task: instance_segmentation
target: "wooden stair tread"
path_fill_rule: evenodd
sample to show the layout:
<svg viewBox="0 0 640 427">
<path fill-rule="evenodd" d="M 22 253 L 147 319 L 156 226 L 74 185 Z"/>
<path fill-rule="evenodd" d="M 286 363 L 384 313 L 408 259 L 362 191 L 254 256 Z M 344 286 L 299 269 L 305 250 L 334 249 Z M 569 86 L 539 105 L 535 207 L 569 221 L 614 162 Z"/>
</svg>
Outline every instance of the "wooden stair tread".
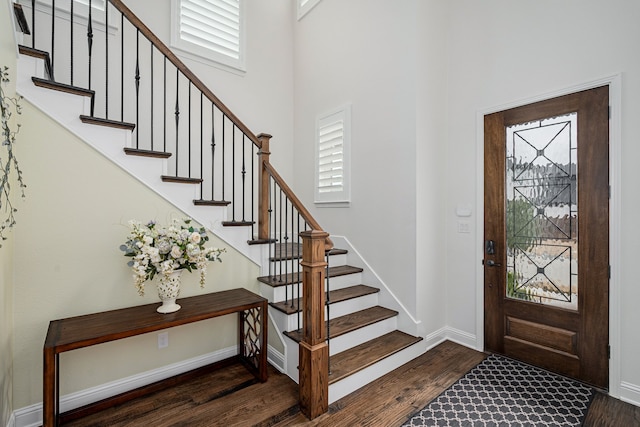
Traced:
<svg viewBox="0 0 640 427">
<path fill-rule="evenodd" d="M 133 131 L 135 128 L 135 124 L 126 122 L 108 119 L 90 116 L 85 115 L 81 115 L 80 118 L 83 123 L 103 126 Z"/>
<path fill-rule="evenodd" d="M 413 336 L 397 330 L 391 332 L 330 357 L 330 367 L 329 384 L 332 384 L 372 365 L 422 340 L 422 338 Z"/>
<path fill-rule="evenodd" d="M 25 55 L 45 60 L 49 60 L 49 53 L 46 51 L 27 46 L 23 45 L 18 45 L 18 49 L 19 53 Z"/>
<path fill-rule="evenodd" d="M 17 3 L 18 2 L 13 2 L 13 6 L 14 14 L 16 21 L 21 32 L 26 35 L 31 35 L 31 31 L 21 4 Z"/>
<path fill-rule="evenodd" d="M 298 283 L 302 280 L 302 271 L 299 273 L 289 273 L 285 275 L 267 276 L 258 277 L 259 281 L 268 285 L 275 287 Z M 329 267 L 329 277 L 336 277 L 351 274 L 359 273 L 363 271 L 362 268 L 345 265 L 342 266 Z"/>
<path fill-rule="evenodd" d="M 379 306 L 369 308 L 329 320 L 330 332 L 330 338 L 332 339 L 361 328 L 395 316 L 399 313 L 396 311 Z M 302 341 L 302 329 L 294 331 L 285 331 L 284 334 L 296 342 Z"/>
<path fill-rule="evenodd" d="M 194 199 L 193 201 L 194 205 L 199 206 L 227 206 L 231 203 L 230 201 L 218 200 L 217 200 L 216 200 Z"/>
<path fill-rule="evenodd" d="M 359 285 L 351 286 L 349 287 L 330 291 L 329 295 L 331 304 L 340 302 L 380 292 L 380 289 L 361 284 Z M 270 303 L 269 305 L 286 314 L 293 314 L 299 312 L 300 299 L 296 297 L 293 301 L 285 302 Z"/>
<path fill-rule="evenodd" d="M 222 224 L 224 226 L 233 226 L 231 227 L 237 226 L 241 226 L 239 227 L 246 226 L 251 226 L 256 222 L 250 221 L 239 221 L 236 220 L 232 221 L 223 221 Z"/>
<path fill-rule="evenodd" d="M 36 77 L 32 77 L 32 81 L 36 86 L 59 91 L 68 93 L 76 95 L 84 96 L 93 98 L 95 92 L 91 90 L 54 81 L 40 78 Z"/>
<path fill-rule="evenodd" d="M 145 157 L 161 158 L 166 159 L 172 156 L 172 153 L 161 151 L 147 150 L 131 148 L 124 148 L 124 152 L 128 155 L 140 156 Z"/>
<path fill-rule="evenodd" d="M 271 261 L 278 261 L 296 259 L 301 259 L 302 243 L 279 243 L 275 245 L 273 251 L 273 255 L 268 259 Z M 347 250 L 334 248 L 328 251 L 328 256 L 346 254 L 349 252 Z"/>
<path fill-rule="evenodd" d="M 161 178 L 163 182 L 168 182 L 184 184 L 201 184 L 203 180 L 200 178 L 192 178 L 188 177 L 172 176 L 162 175 Z"/>
</svg>

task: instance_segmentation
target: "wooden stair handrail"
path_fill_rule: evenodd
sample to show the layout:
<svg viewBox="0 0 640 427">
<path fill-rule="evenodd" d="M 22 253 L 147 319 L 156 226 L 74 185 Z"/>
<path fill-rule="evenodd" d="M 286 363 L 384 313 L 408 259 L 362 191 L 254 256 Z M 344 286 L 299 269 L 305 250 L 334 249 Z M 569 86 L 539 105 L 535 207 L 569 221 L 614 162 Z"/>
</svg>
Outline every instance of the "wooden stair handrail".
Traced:
<svg viewBox="0 0 640 427">
<path fill-rule="evenodd" d="M 127 18 L 131 24 L 135 27 L 183 74 L 198 89 L 213 103 L 220 109 L 222 113 L 232 121 L 258 148 L 262 148 L 260 141 L 254 133 L 217 97 L 213 93 L 169 48 L 120 0 L 109 0 L 109 2 Z"/>
<path fill-rule="evenodd" d="M 272 177 L 274 180 L 289 199 L 294 207 L 296 208 L 302 217 L 313 230 L 320 231 L 324 231 L 319 224 L 298 198 L 295 194 L 269 162 L 264 162 L 263 166 Z M 325 250 L 331 250 L 334 246 L 332 240 L 327 236 L 325 239 Z"/>
</svg>

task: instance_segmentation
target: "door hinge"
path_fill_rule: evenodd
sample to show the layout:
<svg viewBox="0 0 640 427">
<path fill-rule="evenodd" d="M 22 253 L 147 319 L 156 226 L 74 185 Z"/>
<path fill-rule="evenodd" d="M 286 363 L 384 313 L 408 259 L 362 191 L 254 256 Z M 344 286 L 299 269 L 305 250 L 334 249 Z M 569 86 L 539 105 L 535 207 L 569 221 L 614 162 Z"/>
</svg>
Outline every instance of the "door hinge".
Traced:
<svg viewBox="0 0 640 427">
<path fill-rule="evenodd" d="M 611 267 L 609 264 L 608 269 L 608 279 L 611 279 Z"/>
<path fill-rule="evenodd" d="M 609 184 L 608 191 L 608 196 L 609 200 L 611 199 L 612 195 L 612 189 L 610 185 Z"/>
<path fill-rule="evenodd" d="M 607 347 L 607 358 L 610 359 L 611 359 L 611 347 L 609 344 Z"/>
</svg>

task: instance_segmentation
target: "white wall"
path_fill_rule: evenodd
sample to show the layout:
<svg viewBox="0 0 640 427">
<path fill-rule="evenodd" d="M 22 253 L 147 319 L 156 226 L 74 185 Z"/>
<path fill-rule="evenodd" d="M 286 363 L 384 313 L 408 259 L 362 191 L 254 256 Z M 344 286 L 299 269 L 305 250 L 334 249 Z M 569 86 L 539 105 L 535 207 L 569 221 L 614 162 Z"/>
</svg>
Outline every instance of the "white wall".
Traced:
<svg viewBox="0 0 640 427">
<path fill-rule="evenodd" d="M 416 301 L 423 332 L 427 335 L 441 329 L 447 324 L 446 301 L 448 292 L 455 292 L 447 281 L 446 271 L 443 267 L 447 256 L 446 245 L 447 232 L 444 226 L 449 212 L 444 201 L 447 196 L 446 185 L 443 185 L 446 174 L 447 125 L 447 84 L 446 61 L 449 53 L 442 36 L 447 32 L 448 3 L 437 0 L 419 1 L 415 19 L 418 27 L 416 53 L 416 87 L 415 93 L 416 103 L 416 210 Z"/>
<path fill-rule="evenodd" d="M 619 267 L 620 277 L 614 277 L 621 296 L 620 312 L 613 315 L 621 320 L 621 348 L 612 348 L 613 354 L 621 357 L 621 380 L 628 385 L 640 386 L 640 369 L 637 364 L 640 347 L 636 326 L 640 323 L 640 313 L 636 307 L 640 297 L 636 276 L 636 256 L 639 248 L 640 232 L 635 226 L 635 214 L 640 206 L 640 198 L 635 185 L 640 179 L 640 171 L 636 165 L 640 150 L 636 141 L 639 130 L 640 100 L 634 95 L 640 92 L 640 58 L 637 54 L 640 29 L 636 21 L 640 14 L 640 3 L 623 0 L 602 1 L 582 0 L 521 2 L 494 0 L 479 2 L 471 0 L 448 2 L 450 10 L 446 36 L 441 41 L 447 45 L 448 102 L 447 115 L 446 187 L 447 233 L 447 286 L 451 289 L 448 300 L 448 325 L 475 335 L 476 327 L 476 291 L 483 286 L 477 282 L 476 269 L 480 261 L 476 245 L 482 238 L 482 230 L 473 229 L 470 235 L 457 234 L 454 210 L 460 202 L 474 206 L 483 196 L 478 190 L 475 179 L 479 174 L 476 153 L 482 142 L 477 140 L 476 117 L 477 113 L 585 83 L 622 72 L 622 142 L 621 193 L 622 215 L 621 258 L 611 260 L 615 270 Z M 640 389 L 623 388 L 622 395 L 640 402 Z"/>
<path fill-rule="evenodd" d="M 246 1 L 247 18 L 246 23 L 246 73 L 234 73 L 199 62 L 176 51 L 183 62 L 256 134 L 263 132 L 273 135 L 271 148 L 272 162 L 286 181 L 293 185 L 293 68 L 292 63 L 293 41 L 292 33 L 293 11 L 291 2 L 287 0 L 275 1 Z M 166 44 L 170 47 L 170 17 L 171 1 L 138 0 L 126 2 L 127 6 Z"/>
<path fill-rule="evenodd" d="M 333 234 L 346 236 L 409 310 L 415 313 L 416 251 L 416 161 L 415 157 L 416 135 L 415 85 L 416 75 L 416 1 L 353 0 L 348 2 L 333 0 L 323 0 L 294 26 L 295 125 L 294 168 L 296 179 L 294 189 L 324 229 Z M 348 103 L 352 104 L 351 191 L 351 205 L 347 208 L 314 208 L 314 133 L 316 116 Z"/>
</svg>

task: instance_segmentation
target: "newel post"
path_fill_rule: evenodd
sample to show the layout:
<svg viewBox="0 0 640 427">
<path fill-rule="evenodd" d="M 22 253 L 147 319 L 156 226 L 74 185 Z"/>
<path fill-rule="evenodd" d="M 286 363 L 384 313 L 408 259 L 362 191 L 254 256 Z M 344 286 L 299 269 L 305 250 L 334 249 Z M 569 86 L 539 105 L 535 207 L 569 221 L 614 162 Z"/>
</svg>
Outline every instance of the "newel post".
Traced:
<svg viewBox="0 0 640 427">
<path fill-rule="evenodd" d="M 328 371 L 329 353 L 327 344 L 324 314 L 325 310 L 325 294 L 324 290 L 326 262 L 325 257 L 325 242 L 329 234 L 323 231 L 312 230 L 299 233 L 303 242 L 302 259 L 301 263 L 303 274 L 303 338 L 299 345 L 299 393 L 301 410 L 310 420 L 328 411 Z"/>
<path fill-rule="evenodd" d="M 269 146 L 272 135 L 261 133 L 257 135 L 257 137 L 261 143 L 261 147 L 258 153 L 259 159 L 258 199 L 258 240 L 265 240 L 269 239 L 269 232 L 268 228 L 269 222 L 269 182 L 270 176 L 264 165 L 269 163 L 270 151 Z"/>
</svg>

